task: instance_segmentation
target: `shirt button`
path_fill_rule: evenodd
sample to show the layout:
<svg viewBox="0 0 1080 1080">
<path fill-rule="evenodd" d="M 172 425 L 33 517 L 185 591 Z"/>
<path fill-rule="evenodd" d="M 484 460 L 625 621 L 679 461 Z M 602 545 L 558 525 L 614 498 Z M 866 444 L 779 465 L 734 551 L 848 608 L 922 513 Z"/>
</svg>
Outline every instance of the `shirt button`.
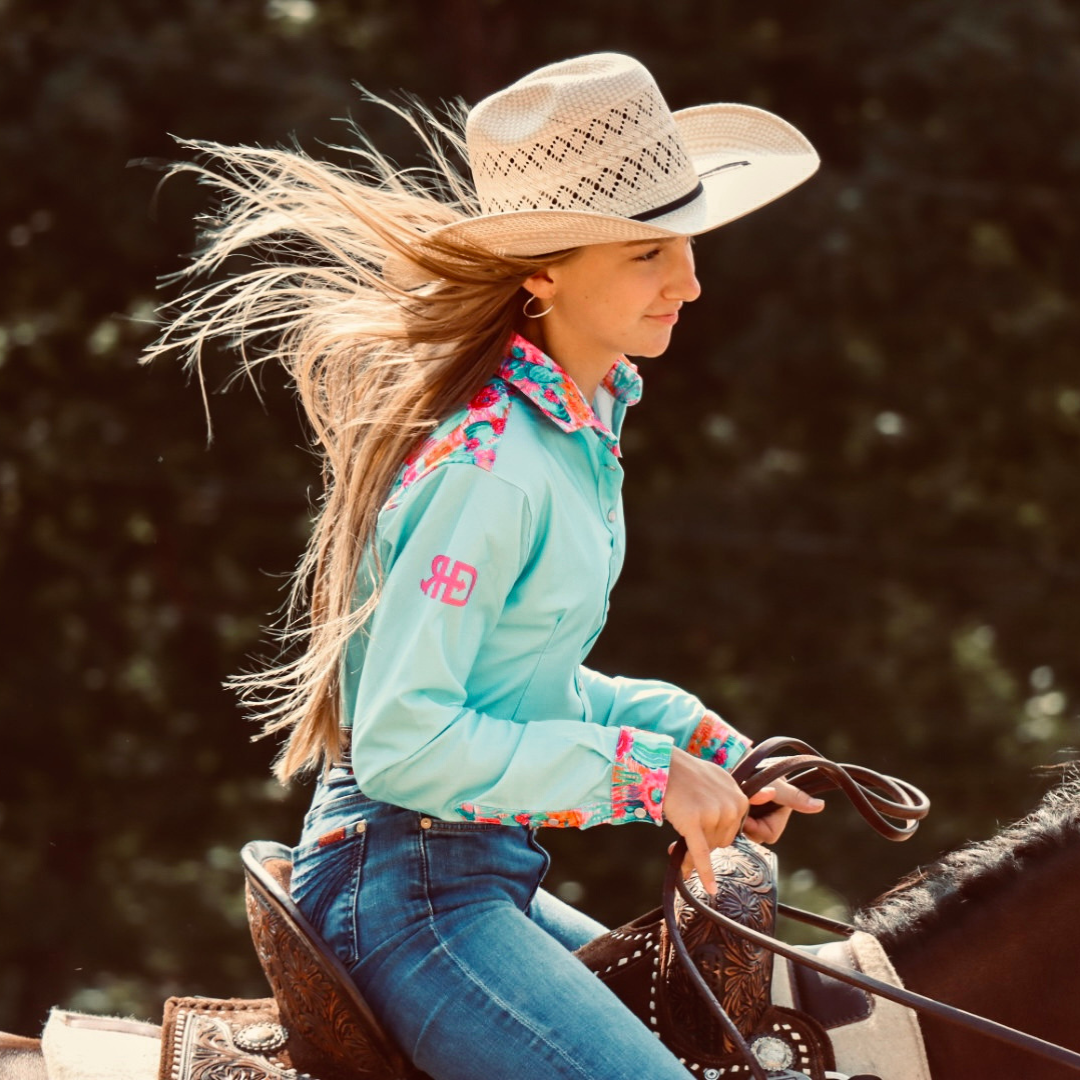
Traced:
<svg viewBox="0 0 1080 1080">
<path fill-rule="evenodd" d="M 643 807 L 637 807 L 633 812 L 635 817 L 640 819 L 645 818 L 648 814 L 647 810 Z"/>
<path fill-rule="evenodd" d="M 612 510 L 607 513 L 607 520 L 610 522 L 614 522 L 617 517 L 616 511 Z"/>
</svg>

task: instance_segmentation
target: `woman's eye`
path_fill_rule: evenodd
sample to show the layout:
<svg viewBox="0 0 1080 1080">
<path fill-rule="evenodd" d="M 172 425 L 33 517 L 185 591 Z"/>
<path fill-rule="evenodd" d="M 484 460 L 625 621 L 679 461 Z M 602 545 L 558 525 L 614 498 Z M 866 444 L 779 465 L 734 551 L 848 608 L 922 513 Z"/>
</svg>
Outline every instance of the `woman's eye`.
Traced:
<svg viewBox="0 0 1080 1080">
<path fill-rule="evenodd" d="M 655 248 L 641 255 L 635 257 L 635 261 L 643 261 L 641 262 L 650 261 L 660 254 L 660 248 Z"/>
</svg>

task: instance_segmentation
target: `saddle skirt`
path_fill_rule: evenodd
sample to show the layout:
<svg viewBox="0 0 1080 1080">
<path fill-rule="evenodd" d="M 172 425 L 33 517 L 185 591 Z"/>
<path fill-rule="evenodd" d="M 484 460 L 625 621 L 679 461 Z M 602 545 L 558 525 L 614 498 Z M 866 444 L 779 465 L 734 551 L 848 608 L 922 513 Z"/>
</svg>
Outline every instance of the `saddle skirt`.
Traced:
<svg viewBox="0 0 1080 1080">
<path fill-rule="evenodd" d="M 871 1074 L 886 1080 L 932 1080 L 917 1014 L 910 1009 L 776 956 L 772 976 L 772 1002 L 781 1007 L 795 1008 L 814 1017 L 828 1033 L 840 1074 L 848 1076 Z M 897 986 L 904 985 L 877 938 L 858 930 L 848 940 L 807 948 L 825 961 Z"/>
</svg>

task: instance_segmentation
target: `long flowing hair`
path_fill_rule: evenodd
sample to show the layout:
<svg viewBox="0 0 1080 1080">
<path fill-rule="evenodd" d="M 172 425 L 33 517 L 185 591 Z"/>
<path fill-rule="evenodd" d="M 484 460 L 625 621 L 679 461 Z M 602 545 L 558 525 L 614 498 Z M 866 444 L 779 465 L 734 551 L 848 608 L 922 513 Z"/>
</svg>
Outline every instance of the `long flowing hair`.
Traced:
<svg viewBox="0 0 1080 1080">
<path fill-rule="evenodd" d="M 182 142 L 197 158 L 173 166 L 169 173 L 193 173 L 218 195 L 214 209 L 200 220 L 202 246 L 178 277 L 185 290 L 165 311 L 168 322 L 144 360 L 178 351 L 197 374 L 207 402 L 201 359 L 209 341 L 221 338 L 238 352 L 240 375 L 269 360 L 282 363 L 291 377 L 323 461 L 323 490 L 311 537 L 292 579 L 286 609 L 274 633 L 281 649 L 275 660 L 230 680 L 265 734 L 288 734 L 274 767 L 280 781 L 326 766 L 341 750 L 340 673 L 345 643 L 366 624 L 377 602 L 380 569 L 358 590 L 358 576 L 383 503 L 408 452 L 447 415 L 468 401 L 496 371 L 512 333 L 523 328 L 524 279 L 572 253 L 523 258 L 503 256 L 429 238 L 430 230 L 479 213 L 474 192 L 451 156 L 466 160 L 463 133 L 464 109 L 459 103 L 441 119 L 415 101 L 400 106 L 367 96 L 402 116 L 421 140 L 430 164 L 418 169 L 399 170 L 354 126 L 356 166 L 344 167 L 316 161 L 298 149 L 236 147 L 201 141 Z"/>
</svg>

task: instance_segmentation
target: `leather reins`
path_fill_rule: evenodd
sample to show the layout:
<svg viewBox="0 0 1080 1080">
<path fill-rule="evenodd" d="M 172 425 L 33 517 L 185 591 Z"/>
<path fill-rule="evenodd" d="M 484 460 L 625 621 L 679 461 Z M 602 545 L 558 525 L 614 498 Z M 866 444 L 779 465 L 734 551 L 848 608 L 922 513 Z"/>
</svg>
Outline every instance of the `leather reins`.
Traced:
<svg viewBox="0 0 1080 1080">
<path fill-rule="evenodd" d="M 1080 1054 L 991 1020 L 860 973 L 840 967 L 744 925 L 703 903 L 689 891 L 680 873 L 687 849 L 681 837 L 672 848 L 663 888 L 663 907 L 668 933 L 682 964 L 730 1041 L 743 1056 L 754 1080 L 769 1080 L 767 1074 L 693 962 L 682 939 L 675 913 L 676 892 L 697 912 L 724 929 L 789 960 L 906 1007 L 1003 1042 L 1080 1072 Z M 833 763 L 799 740 L 777 737 L 758 744 L 740 761 L 733 774 L 745 794 L 751 796 L 781 777 L 812 795 L 835 789 L 842 790 L 870 825 L 885 838 L 897 841 L 908 839 L 929 811 L 929 799 L 913 785 L 864 768 Z M 779 904 L 779 913 L 847 937 L 857 930 L 853 926 Z M 772 804 L 751 809 L 767 813 Z"/>
</svg>

